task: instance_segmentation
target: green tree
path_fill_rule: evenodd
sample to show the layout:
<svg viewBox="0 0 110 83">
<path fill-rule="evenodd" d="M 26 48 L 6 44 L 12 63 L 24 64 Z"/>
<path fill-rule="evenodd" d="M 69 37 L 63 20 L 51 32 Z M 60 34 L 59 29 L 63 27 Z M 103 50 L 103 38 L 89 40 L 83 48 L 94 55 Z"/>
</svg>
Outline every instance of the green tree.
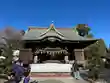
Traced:
<svg viewBox="0 0 110 83">
<path fill-rule="evenodd" d="M 88 53 L 87 58 L 88 63 L 87 67 L 89 70 L 88 74 L 90 78 L 94 79 L 92 80 L 96 80 L 100 77 L 100 73 L 104 68 L 104 62 L 102 58 L 104 55 L 105 57 L 106 52 L 105 54 L 106 48 L 106 47 L 103 40 L 101 39 L 99 40 L 98 40 L 93 44 L 88 47 L 88 51 L 89 55 Z"/>
<path fill-rule="evenodd" d="M 2 41 L 0 44 L 2 47 L 0 47 L 0 49 L 2 49 L 1 57 L 2 56 L 6 57 L 6 59 L 5 60 L 1 60 L 0 66 L 0 70 L 4 70 L 1 72 L 0 73 L 8 74 L 7 73 L 11 70 L 12 66 L 13 52 L 13 50 L 16 50 L 22 48 L 22 35 L 21 31 L 16 30 L 13 28 L 7 27 L 9 28 L 7 28 L 3 31 L 0 33 L 0 38 Z"/>
<path fill-rule="evenodd" d="M 78 32 L 80 36 L 86 36 L 88 38 L 92 38 L 93 36 L 93 34 L 91 32 L 91 28 L 86 24 L 78 24 L 76 27 L 76 29 Z"/>
</svg>

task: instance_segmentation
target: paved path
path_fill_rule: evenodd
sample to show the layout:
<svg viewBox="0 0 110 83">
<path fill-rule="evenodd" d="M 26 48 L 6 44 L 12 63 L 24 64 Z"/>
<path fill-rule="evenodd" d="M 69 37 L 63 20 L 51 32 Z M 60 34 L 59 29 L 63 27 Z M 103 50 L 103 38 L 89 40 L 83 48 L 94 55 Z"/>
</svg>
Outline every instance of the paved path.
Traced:
<svg viewBox="0 0 110 83">
<path fill-rule="evenodd" d="M 80 80 L 73 79 L 75 78 L 71 76 L 70 73 L 32 73 L 30 75 L 31 77 L 31 81 L 35 81 L 34 80 L 38 81 L 38 83 L 89 83 L 87 82 L 81 78 Z M 21 83 L 22 83 L 22 82 L 21 81 Z"/>
<path fill-rule="evenodd" d="M 79 80 L 77 80 L 72 77 L 50 77 L 52 78 L 44 77 L 38 77 L 36 78 L 34 77 L 30 79 L 39 81 L 39 83 L 89 83 L 85 81 L 83 79 Z"/>
<path fill-rule="evenodd" d="M 81 78 L 81 80 L 77 80 L 73 78 L 75 77 L 72 77 L 70 73 L 30 73 L 30 75 L 32 79 L 32 80 L 36 80 L 40 82 L 38 83 L 89 83 L 87 82 Z"/>
</svg>

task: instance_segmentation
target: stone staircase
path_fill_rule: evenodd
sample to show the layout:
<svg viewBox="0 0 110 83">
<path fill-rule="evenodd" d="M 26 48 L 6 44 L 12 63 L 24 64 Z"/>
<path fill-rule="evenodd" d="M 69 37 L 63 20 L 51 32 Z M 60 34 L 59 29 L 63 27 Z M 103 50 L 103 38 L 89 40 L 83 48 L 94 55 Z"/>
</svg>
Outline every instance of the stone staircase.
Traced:
<svg viewBox="0 0 110 83">
<path fill-rule="evenodd" d="M 30 76 L 31 76 L 31 80 L 36 80 L 40 83 L 87 83 L 87 82 L 83 80 L 84 79 L 78 80 L 74 79 L 70 73 L 31 73 Z"/>
<path fill-rule="evenodd" d="M 31 80 L 37 80 L 38 82 L 39 83 L 88 83 L 82 79 L 78 80 L 74 79 L 74 78 L 71 74 L 71 64 L 66 64 L 52 63 L 47 63 L 43 64 L 31 64 L 31 73 L 30 74 Z"/>
</svg>

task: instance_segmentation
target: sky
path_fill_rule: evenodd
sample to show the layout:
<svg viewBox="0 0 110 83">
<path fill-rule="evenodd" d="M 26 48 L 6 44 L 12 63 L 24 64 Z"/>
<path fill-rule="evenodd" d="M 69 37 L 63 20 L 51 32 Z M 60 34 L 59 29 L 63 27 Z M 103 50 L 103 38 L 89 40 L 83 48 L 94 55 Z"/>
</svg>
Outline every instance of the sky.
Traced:
<svg viewBox="0 0 110 83">
<path fill-rule="evenodd" d="M 95 38 L 102 38 L 104 39 L 107 46 L 109 45 L 110 41 L 110 36 L 109 38 L 110 32 L 110 4 L 110 0 L 0 0 L 0 28 L 4 28 L 6 26 L 12 26 L 18 29 L 24 29 L 24 30 L 28 29 L 28 26 L 32 26 L 47 27 L 54 21 L 54 25 L 57 27 L 61 27 L 72 28 L 78 24 L 83 24 L 81 23 L 88 24 L 91 28 Z"/>
</svg>

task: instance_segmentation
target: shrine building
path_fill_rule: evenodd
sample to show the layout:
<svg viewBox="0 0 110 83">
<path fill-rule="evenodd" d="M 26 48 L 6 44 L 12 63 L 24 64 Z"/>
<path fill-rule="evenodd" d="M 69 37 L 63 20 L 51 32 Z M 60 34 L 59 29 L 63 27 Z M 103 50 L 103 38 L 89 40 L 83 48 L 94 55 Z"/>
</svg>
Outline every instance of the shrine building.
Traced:
<svg viewBox="0 0 110 83">
<path fill-rule="evenodd" d="M 83 32 L 79 32 L 74 28 L 75 29 L 71 28 L 60 28 L 54 27 L 56 26 L 52 23 L 48 28 L 46 27 L 42 28 L 44 27 L 39 28 L 41 27 L 29 27 L 27 31 L 24 35 L 23 37 L 24 45 L 24 49 L 30 49 L 32 51 L 31 58 L 32 63 L 42 63 L 47 60 L 58 60 L 65 63 L 65 61 L 69 61 L 76 60 L 80 63 L 85 65 L 86 57 L 84 53 L 84 48 L 85 48 L 90 45 L 96 42 L 97 42 L 98 39 L 89 38 L 85 37 Z M 26 60 L 27 56 L 24 56 L 25 60 Z M 26 54 L 29 55 L 29 53 Z M 29 56 L 28 59 L 30 59 Z"/>
</svg>

